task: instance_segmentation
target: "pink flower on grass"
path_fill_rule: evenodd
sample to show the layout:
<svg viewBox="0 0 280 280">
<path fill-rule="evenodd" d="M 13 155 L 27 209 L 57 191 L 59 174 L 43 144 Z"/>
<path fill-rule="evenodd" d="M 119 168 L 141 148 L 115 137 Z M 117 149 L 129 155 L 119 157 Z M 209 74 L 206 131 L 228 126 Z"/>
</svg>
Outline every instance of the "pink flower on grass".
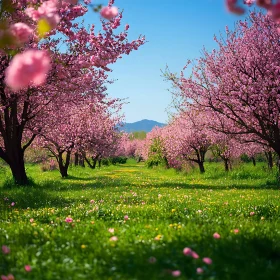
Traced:
<svg viewBox="0 0 280 280">
<path fill-rule="evenodd" d="M 204 271 L 202 268 L 198 267 L 196 270 L 197 274 L 202 274 Z"/>
<path fill-rule="evenodd" d="M 212 259 L 211 259 L 207 257 L 206 257 L 202 259 L 204 263 L 208 264 L 209 265 L 213 264 L 212 263 Z"/>
<path fill-rule="evenodd" d="M 70 217 L 67 217 L 65 220 L 65 222 L 70 223 L 74 222 L 72 221 L 74 220 Z"/>
<path fill-rule="evenodd" d="M 110 233 L 114 233 L 114 228 L 109 228 L 108 230 Z"/>
<path fill-rule="evenodd" d="M 255 215 L 255 212 L 250 212 L 250 216 L 251 216 Z"/>
<path fill-rule="evenodd" d="M 32 217 L 30 220 L 30 223 L 33 223 L 34 221 L 34 219 Z"/>
<path fill-rule="evenodd" d="M 92 205 L 95 201 L 94 200 L 90 200 L 90 202 Z"/>
<path fill-rule="evenodd" d="M 11 274 L 10 274 L 6 276 L 5 275 L 1 275 L 1 280 L 15 280 L 15 277 Z"/>
<path fill-rule="evenodd" d="M 124 218 L 125 221 L 129 219 L 128 215 L 125 215 Z"/>
<path fill-rule="evenodd" d="M 24 23 L 20 22 L 18 23 L 12 24 L 10 27 L 10 31 L 15 38 L 18 43 L 24 43 L 28 41 L 30 37 L 33 32 L 33 30 L 27 25 Z"/>
<path fill-rule="evenodd" d="M 239 229 L 234 229 L 233 231 L 235 234 L 239 233 Z"/>
<path fill-rule="evenodd" d="M 214 238 L 216 239 L 220 239 L 220 237 L 221 237 L 219 233 L 215 232 L 213 235 Z"/>
<path fill-rule="evenodd" d="M 179 277 L 181 275 L 181 271 L 179 270 L 174 270 L 176 271 L 172 271 L 172 276 L 175 277 Z"/>
<path fill-rule="evenodd" d="M 24 268 L 26 272 L 30 272 L 32 270 L 30 265 L 25 265 Z"/>
<path fill-rule="evenodd" d="M 104 18 L 108 20 L 110 20 L 118 15 L 118 8 L 114 6 L 111 7 L 107 6 L 105 7 L 103 7 L 100 12 L 100 15 Z"/>
<path fill-rule="evenodd" d="M 2 249 L 3 254 L 9 254 L 10 252 L 10 248 L 8 246 L 4 245 L 3 244 Z"/>
<path fill-rule="evenodd" d="M 27 50 L 22 53 L 15 55 L 6 71 L 6 77 L 5 82 L 12 90 L 16 91 L 27 87 L 32 85 L 35 86 L 39 86 L 43 84 L 46 80 L 47 74 L 51 67 L 51 61 L 49 56 L 47 52 L 42 50 Z"/>
<path fill-rule="evenodd" d="M 14 206 L 15 204 L 15 202 L 13 202 L 12 201 L 11 206 Z"/>
<path fill-rule="evenodd" d="M 187 247 L 183 249 L 183 253 L 184 255 L 193 257 L 194 259 L 198 259 L 199 257 L 199 256 L 196 252 L 191 249 Z"/>
<path fill-rule="evenodd" d="M 116 236 L 112 236 L 110 239 L 110 241 L 118 241 L 118 237 Z"/>
</svg>

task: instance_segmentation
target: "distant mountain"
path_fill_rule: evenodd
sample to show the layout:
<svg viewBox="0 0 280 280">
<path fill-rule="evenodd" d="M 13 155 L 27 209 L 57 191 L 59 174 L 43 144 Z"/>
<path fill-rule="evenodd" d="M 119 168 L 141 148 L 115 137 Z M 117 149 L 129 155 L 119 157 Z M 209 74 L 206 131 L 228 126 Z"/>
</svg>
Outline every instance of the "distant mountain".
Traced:
<svg viewBox="0 0 280 280">
<path fill-rule="evenodd" d="M 150 132 L 155 126 L 162 127 L 163 127 L 167 124 L 160 123 L 156 121 L 144 119 L 143 120 L 132 123 L 125 123 L 123 127 L 121 127 L 121 130 L 123 130 L 126 132 L 131 133 L 129 132 L 141 131 Z"/>
</svg>

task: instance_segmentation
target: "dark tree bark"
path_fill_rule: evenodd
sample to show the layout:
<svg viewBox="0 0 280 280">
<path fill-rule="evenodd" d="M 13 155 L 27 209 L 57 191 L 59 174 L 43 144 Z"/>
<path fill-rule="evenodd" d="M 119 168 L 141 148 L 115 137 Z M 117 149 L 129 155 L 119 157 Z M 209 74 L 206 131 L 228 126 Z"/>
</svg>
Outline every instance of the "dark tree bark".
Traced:
<svg viewBox="0 0 280 280">
<path fill-rule="evenodd" d="M 205 173 L 204 163 L 205 161 L 205 156 L 207 151 L 209 147 L 210 146 L 206 146 L 198 148 L 194 147 L 191 148 L 193 148 L 195 152 L 196 158 L 193 158 L 187 157 L 187 159 L 198 164 L 200 171 L 200 173 Z"/>
<path fill-rule="evenodd" d="M 65 178 L 68 176 L 68 169 L 70 162 L 71 155 L 71 151 L 67 151 L 66 154 L 66 158 L 64 163 L 63 156 L 64 151 L 58 153 L 58 159 L 57 157 L 59 167 L 59 171 L 60 171 L 62 177 Z"/>
<path fill-rule="evenodd" d="M 78 166 L 79 162 L 79 157 L 78 153 L 75 153 L 74 156 L 74 165 L 77 166 Z"/>
<path fill-rule="evenodd" d="M 251 157 L 253 165 L 256 166 L 256 162 L 255 157 Z"/>
<path fill-rule="evenodd" d="M 273 156 L 271 151 L 267 151 L 266 153 L 265 151 L 265 155 L 267 159 L 268 169 L 270 169 L 270 171 L 273 167 Z"/>
</svg>

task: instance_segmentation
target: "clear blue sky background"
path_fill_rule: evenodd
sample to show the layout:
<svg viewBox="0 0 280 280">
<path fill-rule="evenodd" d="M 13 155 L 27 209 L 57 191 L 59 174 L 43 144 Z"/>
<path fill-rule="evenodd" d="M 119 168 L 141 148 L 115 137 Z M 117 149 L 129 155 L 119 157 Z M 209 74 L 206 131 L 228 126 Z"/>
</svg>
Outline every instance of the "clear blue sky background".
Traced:
<svg viewBox="0 0 280 280">
<path fill-rule="evenodd" d="M 143 119 L 149 119 L 164 122 L 168 122 L 168 116 L 166 109 L 171 102 L 171 95 L 168 91 L 171 87 L 163 78 L 161 72 L 168 65 L 171 71 L 179 73 L 185 65 L 187 60 L 199 57 L 202 49 L 204 45 L 208 50 L 212 50 L 216 45 L 213 39 L 214 34 L 219 35 L 220 32 L 224 32 L 226 24 L 231 29 L 236 21 L 243 18 L 228 13 L 225 8 L 224 4 L 224 0 L 116 0 L 114 4 L 124 11 L 122 24 L 130 24 L 129 39 L 136 39 L 140 34 L 145 35 L 148 42 L 137 51 L 133 51 L 129 56 L 124 55 L 116 64 L 109 66 L 114 71 L 109 75 L 111 79 L 117 80 L 112 84 L 108 86 L 108 92 L 110 96 L 122 98 L 128 97 L 129 104 L 125 105 L 123 110 L 126 116 L 126 122 L 134 122 Z M 87 18 L 86 23 L 96 23 L 99 15 L 92 13 Z M 102 4 L 106 5 L 106 1 L 103 1 Z"/>
</svg>

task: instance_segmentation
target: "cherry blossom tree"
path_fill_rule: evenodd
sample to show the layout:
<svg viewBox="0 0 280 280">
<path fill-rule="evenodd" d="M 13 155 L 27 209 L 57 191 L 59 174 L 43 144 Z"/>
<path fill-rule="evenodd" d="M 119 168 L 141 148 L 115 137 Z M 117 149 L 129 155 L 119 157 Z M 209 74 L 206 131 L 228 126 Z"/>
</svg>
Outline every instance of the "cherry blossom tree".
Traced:
<svg viewBox="0 0 280 280">
<path fill-rule="evenodd" d="M 24 184 L 28 182 L 24 166 L 24 153 L 38 134 L 42 132 L 48 124 L 46 122 L 46 115 L 54 108 L 52 104 L 62 104 L 78 100 L 85 95 L 90 96 L 102 97 L 104 93 L 104 84 L 107 79 L 106 71 L 110 71 L 108 65 L 115 62 L 124 54 L 129 54 L 132 50 L 136 50 L 145 42 L 145 38 L 139 38 L 131 42 L 127 41 L 128 27 L 127 25 L 122 32 L 116 33 L 116 29 L 120 26 L 122 15 L 121 13 L 109 20 L 102 20 L 103 32 L 96 32 L 93 25 L 89 30 L 75 20 L 87 13 L 87 8 L 81 4 L 74 5 L 68 1 L 57 2 L 53 0 L 47 1 L 35 1 L 29 2 L 22 0 L 13 2 L 13 10 L 4 14 L 10 26 L 19 22 L 31 26 L 38 26 L 33 24 L 36 20 L 42 28 L 47 20 L 47 25 L 53 27 L 46 32 L 48 36 L 41 40 L 40 32 L 30 34 L 26 26 L 19 31 L 14 27 L 13 32 L 23 33 L 22 40 L 26 42 L 18 44 L 13 41 L 11 45 L 6 44 L 0 54 L 0 156 L 10 167 L 14 178 L 17 183 Z M 13 52 L 19 52 L 14 58 Z M 28 71 L 30 75 L 25 75 L 24 71 Z M 20 83 L 14 83 L 18 77 Z M 109 7 L 114 3 L 110 0 Z M 41 9 L 36 9 L 38 4 Z M 10 75 L 15 75 L 12 79 Z"/>
<path fill-rule="evenodd" d="M 183 99 L 182 106 L 191 107 L 198 111 L 211 112 L 218 121 L 209 123 L 211 129 L 229 135 L 242 137 L 245 142 L 254 142 L 272 148 L 280 157 L 280 129 L 279 125 L 280 103 L 280 79 L 280 50 L 278 26 L 271 18 L 260 13 L 252 13 L 247 20 L 238 22 L 234 31 L 227 30 L 227 38 L 215 39 L 219 48 L 211 52 L 204 51 L 204 56 L 198 59 L 193 67 L 191 76 L 186 78 L 182 72 L 180 80 L 169 75 L 170 80 L 180 88 L 180 95 Z M 222 124 L 226 122 L 226 127 Z"/>
</svg>

